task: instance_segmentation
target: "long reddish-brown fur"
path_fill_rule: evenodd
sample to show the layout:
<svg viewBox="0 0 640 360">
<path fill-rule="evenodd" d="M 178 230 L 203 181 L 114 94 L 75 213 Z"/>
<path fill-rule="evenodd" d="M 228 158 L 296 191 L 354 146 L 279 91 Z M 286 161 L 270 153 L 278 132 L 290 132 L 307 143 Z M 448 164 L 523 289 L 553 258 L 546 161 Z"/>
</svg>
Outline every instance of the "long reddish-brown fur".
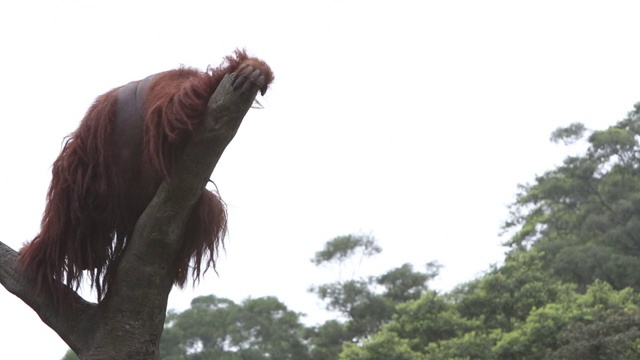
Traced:
<svg viewBox="0 0 640 360">
<path fill-rule="evenodd" d="M 39 291 L 55 291 L 55 282 L 60 281 L 73 288 L 78 288 L 86 272 L 100 300 L 108 289 L 116 264 L 132 235 L 136 222 L 155 194 L 161 182 L 170 179 L 173 168 L 190 136 L 198 127 L 209 99 L 224 76 L 248 65 L 259 69 L 265 77 L 264 92 L 273 79 L 273 74 L 267 65 L 259 59 L 249 57 L 244 51 L 237 50 L 233 56 L 227 56 L 222 66 L 202 72 L 189 68 L 182 68 L 161 73 L 114 89 L 99 97 L 90 108 L 76 131 L 69 136 L 59 156 L 53 165 L 52 178 L 39 234 L 20 250 L 19 265 L 36 276 Z M 174 284 L 181 286 L 185 284 L 190 273 L 195 280 L 210 267 L 214 267 L 218 248 L 226 231 L 227 219 L 225 206 L 217 194 L 204 189 L 188 220 L 185 233 L 175 264 Z"/>
</svg>

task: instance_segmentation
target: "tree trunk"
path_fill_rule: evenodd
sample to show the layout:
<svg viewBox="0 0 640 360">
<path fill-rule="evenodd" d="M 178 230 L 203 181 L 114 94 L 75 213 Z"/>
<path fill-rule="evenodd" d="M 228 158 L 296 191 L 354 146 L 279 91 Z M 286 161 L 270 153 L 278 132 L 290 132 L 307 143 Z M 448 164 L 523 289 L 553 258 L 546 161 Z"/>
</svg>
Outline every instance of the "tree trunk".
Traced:
<svg viewBox="0 0 640 360">
<path fill-rule="evenodd" d="M 234 90 L 231 84 L 233 75 L 227 75 L 210 99 L 202 126 L 193 136 L 173 174 L 171 183 L 162 184 L 155 197 L 138 221 L 133 236 L 119 262 L 114 279 L 105 298 L 99 303 L 87 302 L 69 288 L 59 283 L 69 294 L 70 302 L 56 307 L 52 298 L 41 295 L 35 297 L 35 280 L 16 269 L 17 253 L 0 241 L 0 283 L 34 309 L 45 323 L 58 333 L 65 342 L 84 360 L 125 359 L 160 360 L 159 343 L 163 329 L 168 297 L 173 285 L 173 260 L 178 249 L 187 217 L 202 191 L 225 148 L 233 138 L 259 90 L 257 86 L 247 86 Z"/>
</svg>

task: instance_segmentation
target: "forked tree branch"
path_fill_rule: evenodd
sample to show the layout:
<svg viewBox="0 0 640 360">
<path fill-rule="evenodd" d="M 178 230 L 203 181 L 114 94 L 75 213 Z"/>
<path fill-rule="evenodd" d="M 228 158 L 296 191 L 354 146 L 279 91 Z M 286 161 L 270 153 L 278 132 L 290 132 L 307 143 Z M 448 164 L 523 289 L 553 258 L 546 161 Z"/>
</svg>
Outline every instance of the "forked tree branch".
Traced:
<svg viewBox="0 0 640 360">
<path fill-rule="evenodd" d="M 202 126 L 193 134 L 181 160 L 172 174 L 171 183 L 162 183 L 155 197 L 138 221 L 133 236 L 119 262 L 114 279 L 105 298 L 99 304 L 87 302 L 65 285 L 59 284 L 71 293 L 70 302 L 61 307 L 54 304 L 52 297 L 36 295 L 34 280 L 18 270 L 16 266 L 17 252 L 0 242 L 0 282 L 9 291 L 34 309 L 45 323 L 58 333 L 69 346 L 84 359 L 109 359 L 116 358 L 139 359 L 159 359 L 158 342 L 163 329 L 168 296 L 173 284 L 173 262 L 180 245 L 181 237 L 188 215 L 199 197 L 220 157 L 236 133 L 245 115 L 250 108 L 259 90 L 258 86 L 247 86 L 234 90 L 232 84 L 233 74 L 224 78 L 210 99 Z"/>
</svg>

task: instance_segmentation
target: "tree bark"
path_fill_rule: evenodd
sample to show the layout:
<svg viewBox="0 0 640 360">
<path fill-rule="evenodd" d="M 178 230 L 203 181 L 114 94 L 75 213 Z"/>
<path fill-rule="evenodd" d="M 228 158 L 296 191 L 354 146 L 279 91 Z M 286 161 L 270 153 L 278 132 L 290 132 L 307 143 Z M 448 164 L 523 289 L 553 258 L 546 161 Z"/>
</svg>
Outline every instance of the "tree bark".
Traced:
<svg viewBox="0 0 640 360">
<path fill-rule="evenodd" d="M 0 282 L 10 292 L 25 302 L 84 360 L 125 359 L 160 359 L 159 342 L 163 330 L 168 297 L 173 285 L 173 260 L 180 246 L 181 237 L 188 215 L 199 197 L 221 155 L 236 133 L 245 115 L 251 106 L 259 90 L 257 86 L 247 86 L 235 90 L 231 86 L 233 74 L 225 77 L 210 99 L 201 127 L 193 136 L 174 172 L 170 183 L 163 183 L 154 198 L 138 221 L 133 236 L 119 262 L 114 279 L 105 298 L 99 303 L 87 302 L 71 289 L 60 283 L 70 294 L 70 303 L 63 306 L 55 306 L 53 299 L 42 295 L 35 296 L 35 281 L 15 267 L 18 253 L 0 241 Z"/>
</svg>

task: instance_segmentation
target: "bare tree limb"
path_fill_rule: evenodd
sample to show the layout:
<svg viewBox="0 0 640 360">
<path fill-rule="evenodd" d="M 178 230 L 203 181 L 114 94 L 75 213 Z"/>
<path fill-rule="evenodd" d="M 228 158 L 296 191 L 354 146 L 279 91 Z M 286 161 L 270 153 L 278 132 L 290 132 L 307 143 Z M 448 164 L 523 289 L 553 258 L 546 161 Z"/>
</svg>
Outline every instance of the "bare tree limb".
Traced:
<svg viewBox="0 0 640 360">
<path fill-rule="evenodd" d="M 75 292 L 60 282 L 59 286 L 67 292 L 69 301 L 64 307 L 57 307 L 52 297 L 42 296 L 35 296 L 36 284 L 34 278 L 17 270 L 16 264 L 18 253 L 0 241 L 0 282 L 7 290 L 21 299 L 39 315 L 43 322 L 59 334 L 63 340 L 73 348 L 87 342 L 87 335 L 95 332 L 94 316 L 97 304 L 86 301 Z"/>
</svg>

